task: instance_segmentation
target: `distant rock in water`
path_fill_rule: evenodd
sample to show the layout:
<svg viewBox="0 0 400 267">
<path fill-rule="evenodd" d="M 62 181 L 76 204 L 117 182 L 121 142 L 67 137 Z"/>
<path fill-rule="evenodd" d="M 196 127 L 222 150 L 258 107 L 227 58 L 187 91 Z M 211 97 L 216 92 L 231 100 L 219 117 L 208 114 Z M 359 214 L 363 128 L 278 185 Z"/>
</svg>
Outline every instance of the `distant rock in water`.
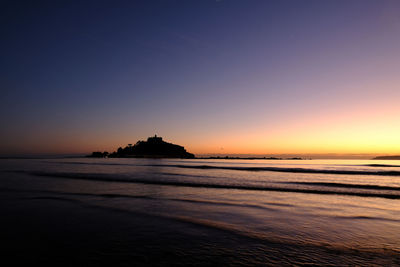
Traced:
<svg viewBox="0 0 400 267">
<path fill-rule="evenodd" d="M 187 152 L 183 146 L 181 146 L 163 141 L 162 138 L 155 135 L 154 137 L 150 137 L 145 141 L 138 141 L 135 145 L 129 144 L 124 148 L 120 147 L 117 151 L 107 155 L 103 156 L 105 152 L 104 153 L 98 152 L 93 152 L 90 157 L 112 157 L 118 158 L 123 157 L 134 157 L 139 158 L 143 157 L 150 158 L 195 158 L 194 154 Z"/>
<path fill-rule="evenodd" d="M 396 155 L 392 156 L 379 156 L 372 159 L 374 160 L 400 160 L 400 155 Z"/>
</svg>

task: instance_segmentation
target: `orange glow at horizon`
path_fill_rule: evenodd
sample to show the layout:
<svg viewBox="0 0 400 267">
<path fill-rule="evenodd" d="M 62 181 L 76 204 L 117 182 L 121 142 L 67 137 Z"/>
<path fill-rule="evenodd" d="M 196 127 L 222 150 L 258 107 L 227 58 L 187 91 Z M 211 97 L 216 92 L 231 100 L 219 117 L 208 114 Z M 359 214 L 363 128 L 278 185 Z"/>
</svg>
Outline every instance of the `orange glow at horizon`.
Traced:
<svg viewBox="0 0 400 267">
<path fill-rule="evenodd" d="M 377 154 L 400 154 L 400 109 L 395 98 L 391 102 L 387 101 L 382 102 L 370 100 L 366 105 L 349 107 L 340 111 L 328 112 L 322 111 L 304 118 L 296 117 L 266 128 L 261 125 L 245 130 L 235 135 L 217 137 L 209 143 L 204 142 L 199 145 L 188 146 L 196 153 L 205 154 L 212 152 L 223 154 L 283 154 L 288 153 L 292 154 L 327 153 L 350 154 L 354 153 Z"/>
<path fill-rule="evenodd" d="M 186 131 L 175 132 L 173 128 L 165 128 L 157 132 L 165 141 L 175 143 L 184 146 L 187 151 L 196 154 L 315 154 L 400 154 L 400 109 L 397 105 L 396 99 L 381 101 L 369 99 L 368 102 L 343 108 L 339 111 L 335 109 L 289 117 L 284 120 L 269 124 L 244 122 L 246 125 L 228 125 L 227 128 L 211 129 L 204 128 L 200 130 L 195 127 Z M 114 151 L 120 146 L 124 147 L 129 143 L 134 143 L 139 140 L 144 140 L 155 133 L 142 130 L 140 135 L 133 136 L 128 133 L 135 131 L 127 130 L 123 132 L 118 131 L 106 132 L 102 134 L 97 134 L 76 132 L 68 138 L 58 134 L 33 136 L 23 144 L 38 153 L 88 153 L 92 151 Z"/>
</svg>

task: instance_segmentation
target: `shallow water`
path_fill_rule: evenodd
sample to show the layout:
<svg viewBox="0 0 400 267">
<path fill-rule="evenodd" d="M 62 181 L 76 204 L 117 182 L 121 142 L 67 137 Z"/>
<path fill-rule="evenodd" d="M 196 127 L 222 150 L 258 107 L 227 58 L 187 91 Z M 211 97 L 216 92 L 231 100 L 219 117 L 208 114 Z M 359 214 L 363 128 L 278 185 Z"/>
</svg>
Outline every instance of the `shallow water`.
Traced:
<svg viewBox="0 0 400 267">
<path fill-rule="evenodd" d="M 42 231 L 53 237 L 74 243 L 76 231 L 67 236 L 61 234 L 65 226 L 63 220 L 54 218 L 72 211 L 72 218 L 78 218 L 71 229 L 85 228 L 78 233 L 93 233 L 86 239 L 87 246 L 80 249 L 89 251 L 75 259 L 88 265 L 98 263 L 111 257 L 108 252 L 118 250 L 112 256 L 114 266 L 135 263 L 139 265 L 211 265 L 216 264 L 239 265 L 299 265 L 303 264 L 346 265 L 400 265 L 400 162 L 395 161 L 359 160 L 208 160 L 146 159 L 109 159 L 71 158 L 67 159 L 0 159 L 1 180 L 0 189 L 4 214 L 9 214 L 9 226 L 24 219 L 22 226 L 37 232 L 38 227 L 29 228 L 30 221 L 45 221 L 50 215 L 42 210 L 60 214 L 51 217 L 56 221 Z M 118 228 L 109 235 L 105 235 L 106 221 L 117 220 L 118 216 L 125 216 L 118 224 Z M 98 218 L 96 227 L 89 226 L 86 221 L 95 210 Z M 47 257 L 38 252 L 44 262 L 54 260 L 51 255 Z M 40 246 L 47 247 L 46 241 L 40 241 Z M 156 255 L 157 259 L 149 259 L 149 255 Z M 98 243 L 106 242 L 100 249 Z M 12 231 L 20 232 L 16 226 Z M 20 236 L 22 243 L 26 236 Z M 95 253 L 89 248 L 96 247 Z"/>
</svg>

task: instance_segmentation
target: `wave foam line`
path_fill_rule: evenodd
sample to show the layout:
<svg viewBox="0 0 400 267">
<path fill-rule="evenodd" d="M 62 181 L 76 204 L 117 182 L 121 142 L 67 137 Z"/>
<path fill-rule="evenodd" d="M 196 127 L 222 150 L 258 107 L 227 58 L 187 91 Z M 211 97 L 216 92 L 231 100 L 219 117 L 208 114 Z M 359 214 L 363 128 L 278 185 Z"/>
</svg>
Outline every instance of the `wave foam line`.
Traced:
<svg viewBox="0 0 400 267">
<path fill-rule="evenodd" d="M 324 190 L 310 189 L 288 188 L 279 187 L 257 186 L 246 185 L 224 184 L 201 183 L 189 182 L 158 180 L 143 179 L 119 178 L 97 174 L 67 173 L 58 173 L 36 172 L 30 172 L 31 175 L 46 177 L 54 177 L 71 179 L 95 181 L 108 182 L 116 182 L 131 183 L 153 185 L 175 186 L 199 188 L 222 189 L 248 190 L 263 191 L 287 192 L 298 193 L 320 194 L 333 195 L 342 195 L 366 197 L 376 197 L 394 199 L 400 199 L 400 194 L 396 194 L 371 192 L 348 192 Z"/>
<path fill-rule="evenodd" d="M 400 187 L 384 186 L 375 185 L 361 184 L 351 184 L 345 183 L 325 182 L 282 182 L 285 184 L 294 184 L 303 185 L 318 186 L 329 187 L 350 188 L 364 189 L 381 190 L 387 190 L 400 191 Z"/>
<path fill-rule="evenodd" d="M 301 173 L 306 173 L 329 174 L 334 174 L 355 175 L 368 175 L 391 176 L 400 176 L 400 171 L 370 171 L 348 170 L 330 170 L 318 169 L 296 168 L 292 168 L 270 167 L 253 167 L 231 166 L 224 166 L 202 165 L 146 165 L 152 167 L 173 167 L 177 168 L 200 169 L 216 169 L 227 170 L 250 171 L 265 171 L 278 172 Z"/>
</svg>

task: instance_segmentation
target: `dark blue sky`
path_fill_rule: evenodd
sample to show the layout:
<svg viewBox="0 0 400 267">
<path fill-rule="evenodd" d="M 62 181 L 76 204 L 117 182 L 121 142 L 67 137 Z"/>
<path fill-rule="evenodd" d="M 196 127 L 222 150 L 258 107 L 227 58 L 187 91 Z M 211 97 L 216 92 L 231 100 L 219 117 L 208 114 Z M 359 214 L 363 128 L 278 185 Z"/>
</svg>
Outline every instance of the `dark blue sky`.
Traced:
<svg viewBox="0 0 400 267">
<path fill-rule="evenodd" d="M 386 106 L 400 94 L 395 86 L 399 55 L 399 2 L 392 1 L 221 1 L 3 1 L 1 5 L 0 84 L 2 96 L 0 122 L 7 127 L 1 133 L 3 153 L 58 152 L 85 152 L 96 148 L 108 150 L 158 132 L 170 140 L 183 143 L 196 153 L 217 152 L 223 146 L 231 152 L 244 152 L 247 146 L 231 145 L 252 137 L 259 141 L 276 138 L 283 144 L 286 140 L 277 138 L 288 131 L 290 125 L 298 132 L 297 121 L 311 121 L 314 115 L 326 112 L 326 116 L 332 116 L 342 109 L 352 112 L 352 107 L 359 104 L 361 109 L 368 106 L 378 91 L 387 98 L 382 98 L 379 103 Z M 265 142 L 260 145 L 247 142 L 248 152 L 261 153 L 256 147 L 267 149 L 269 144 Z M 390 85 L 383 85 L 382 81 L 390 81 Z M 396 133 L 396 129 L 390 129 L 392 135 Z M 319 146 L 309 143 L 312 148 Z"/>
</svg>

